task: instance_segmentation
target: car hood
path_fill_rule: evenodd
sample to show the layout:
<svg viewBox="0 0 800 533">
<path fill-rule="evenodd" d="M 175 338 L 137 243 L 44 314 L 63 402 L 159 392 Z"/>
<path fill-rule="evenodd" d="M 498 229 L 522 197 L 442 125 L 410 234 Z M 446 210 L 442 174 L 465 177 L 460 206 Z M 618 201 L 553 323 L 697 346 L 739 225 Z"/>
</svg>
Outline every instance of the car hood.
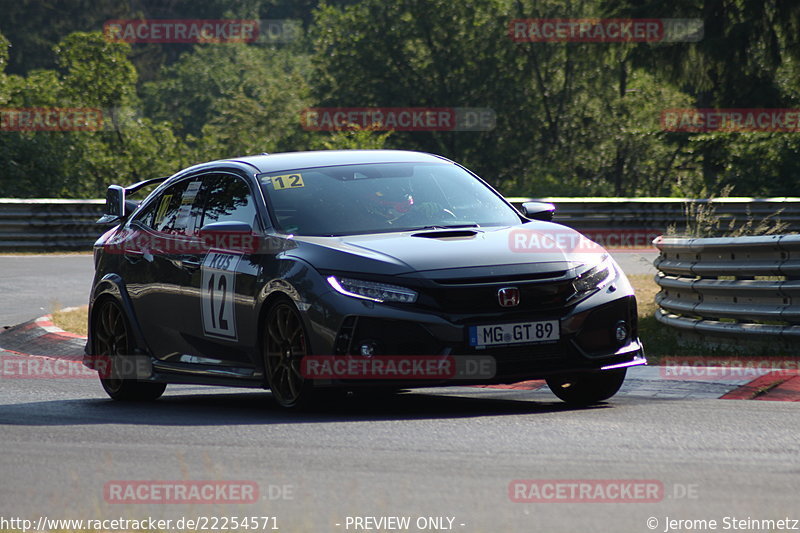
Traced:
<svg viewBox="0 0 800 533">
<path fill-rule="evenodd" d="M 434 271 L 472 271 L 489 267 L 511 267 L 511 271 L 534 273 L 561 271 L 600 261 L 605 253 L 604 249 L 570 228 L 554 223 L 536 221 L 512 227 L 496 227 L 425 230 L 404 232 L 334 237 L 318 237 L 294 236 L 297 247 L 285 253 L 305 260 L 320 270 L 385 275 L 404 275 Z M 494 269 L 499 274 L 504 269 Z"/>
</svg>

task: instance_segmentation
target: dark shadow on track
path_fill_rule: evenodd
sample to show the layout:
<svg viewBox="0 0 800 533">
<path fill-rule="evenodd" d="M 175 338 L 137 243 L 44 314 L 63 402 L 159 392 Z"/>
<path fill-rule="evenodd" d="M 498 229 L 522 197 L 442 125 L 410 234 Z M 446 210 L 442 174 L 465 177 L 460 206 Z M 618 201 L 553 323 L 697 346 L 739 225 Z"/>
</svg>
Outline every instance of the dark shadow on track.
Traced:
<svg viewBox="0 0 800 533">
<path fill-rule="evenodd" d="M 278 406 L 267 392 L 212 393 L 203 394 L 176 394 L 166 395 L 157 401 L 145 403 L 128 403 L 102 399 L 86 399 L 56 400 L 0 405 L 0 424 L 42 426 L 113 424 L 131 424 L 173 426 L 212 426 L 380 421 L 395 420 L 450 419 L 527 414 L 531 415 L 578 410 L 611 408 L 613 404 L 603 404 L 582 408 L 575 408 L 559 401 L 526 400 L 491 397 L 491 393 L 462 396 L 439 395 L 427 393 L 401 393 L 389 395 L 344 395 L 323 397 L 309 406 L 296 410 L 286 410 Z"/>
</svg>

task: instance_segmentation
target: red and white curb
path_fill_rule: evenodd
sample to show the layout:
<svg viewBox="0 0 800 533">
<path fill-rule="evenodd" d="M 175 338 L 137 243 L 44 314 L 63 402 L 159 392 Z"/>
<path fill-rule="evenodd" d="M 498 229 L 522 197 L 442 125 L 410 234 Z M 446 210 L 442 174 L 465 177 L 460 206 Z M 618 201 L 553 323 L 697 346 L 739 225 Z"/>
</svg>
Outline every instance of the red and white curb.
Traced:
<svg viewBox="0 0 800 533">
<path fill-rule="evenodd" d="M 722 396 L 723 399 L 748 399 L 772 401 L 800 401 L 800 375 L 796 374 L 792 375 L 783 370 L 769 372 L 750 382 Z"/>
<path fill-rule="evenodd" d="M 0 353 L 5 352 L 16 355 L 60 359 L 82 360 L 86 337 L 65 331 L 54 324 L 51 315 L 46 315 L 12 327 L 0 332 Z"/>
</svg>

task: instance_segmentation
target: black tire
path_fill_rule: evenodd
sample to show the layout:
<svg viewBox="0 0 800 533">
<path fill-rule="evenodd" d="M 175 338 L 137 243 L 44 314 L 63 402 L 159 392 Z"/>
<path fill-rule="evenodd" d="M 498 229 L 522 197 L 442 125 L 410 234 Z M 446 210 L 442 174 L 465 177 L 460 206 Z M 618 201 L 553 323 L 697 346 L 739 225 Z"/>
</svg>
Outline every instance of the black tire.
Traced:
<svg viewBox="0 0 800 533">
<path fill-rule="evenodd" d="M 301 371 L 301 361 L 304 356 L 310 355 L 305 327 L 295 305 L 287 298 L 281 298 L 272 305 L 267 314 L 262 333 L 262 351 L 266 384 L 279 405 L 286 408 L 295 408 L 307 403 L 311 394 L 311 383 L 303 378 Z"/>
<path fill-rule="evenodd" d="M 553 393 L 563 401 L 572 405 L 590 405 L 608 399 L 617 393 L 623 384 L 626 374 L 626 368 L 592 373 L 558 376 L 546 380 L 548 386 Z"/>
<path fill-rule="evenodd" d="M 160 397 L 166 389 L 166 384 L 140 381 L 132 379 L 122 379 L 115 376 L 115 364 L 119 364 L 123 358 L 131 356 L 131 347 L 128 322 L 120 306 L 114 300 L 106 299 L 100 302 L 98 310 L 95 314 L 92 333 L 93 351 L 94 356 L 108 356 L 109 368 L 100 368 L 100 381 L 107 394 L 114 400 L 127 401 L 151 401 Z"/>
</svg>

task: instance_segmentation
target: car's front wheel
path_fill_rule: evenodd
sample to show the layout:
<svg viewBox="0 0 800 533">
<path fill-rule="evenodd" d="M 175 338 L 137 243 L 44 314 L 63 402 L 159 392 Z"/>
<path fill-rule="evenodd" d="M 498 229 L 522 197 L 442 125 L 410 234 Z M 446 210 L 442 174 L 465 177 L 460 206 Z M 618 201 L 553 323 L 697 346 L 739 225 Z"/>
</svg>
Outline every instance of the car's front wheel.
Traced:
<svg viewBox="0 0 800 533">
<path fill-rule="evenodd" d="M 302 320 L 296 308 L 288 298 L 280 298 L 268 311 L 263 329 L 262 347 L 266 382 L 274 398 L 281 406 L 289 408 L 298 406 L 309 397 L 310 390 L 310 382 L 306 381 L 301 373 L 302 358 L 309 354 L 307 338 Z"/>
<path fill-rule="evenodd" d="M 588 405 L 608 399 L 617 393 L 623 384 L 626 374 L 626 368 L 605 371 L 594 373 L 590 373 L 558 376 L 547 379 L 547 385 L 554 394 L 563 401 L 573 405 Z"/>
<path fill-rule="evenodd" d="M 126 379 L 119 376 L 126 374 L 125 367 L 130 367 L 131 347 L 128 324 L 125 316 L 119 305 L 111 299 L 105 299 L 100 304 L 93 323 L 93 353 L 98 359 L 107 363 L 99 367 L 100 381 L 107 394 L 115 400 L 130 401 L 148 401 L 158 399 L 165 392 L 166 384 L 160 383 L 143 382 L 135 379 Z"/>
</svg>

